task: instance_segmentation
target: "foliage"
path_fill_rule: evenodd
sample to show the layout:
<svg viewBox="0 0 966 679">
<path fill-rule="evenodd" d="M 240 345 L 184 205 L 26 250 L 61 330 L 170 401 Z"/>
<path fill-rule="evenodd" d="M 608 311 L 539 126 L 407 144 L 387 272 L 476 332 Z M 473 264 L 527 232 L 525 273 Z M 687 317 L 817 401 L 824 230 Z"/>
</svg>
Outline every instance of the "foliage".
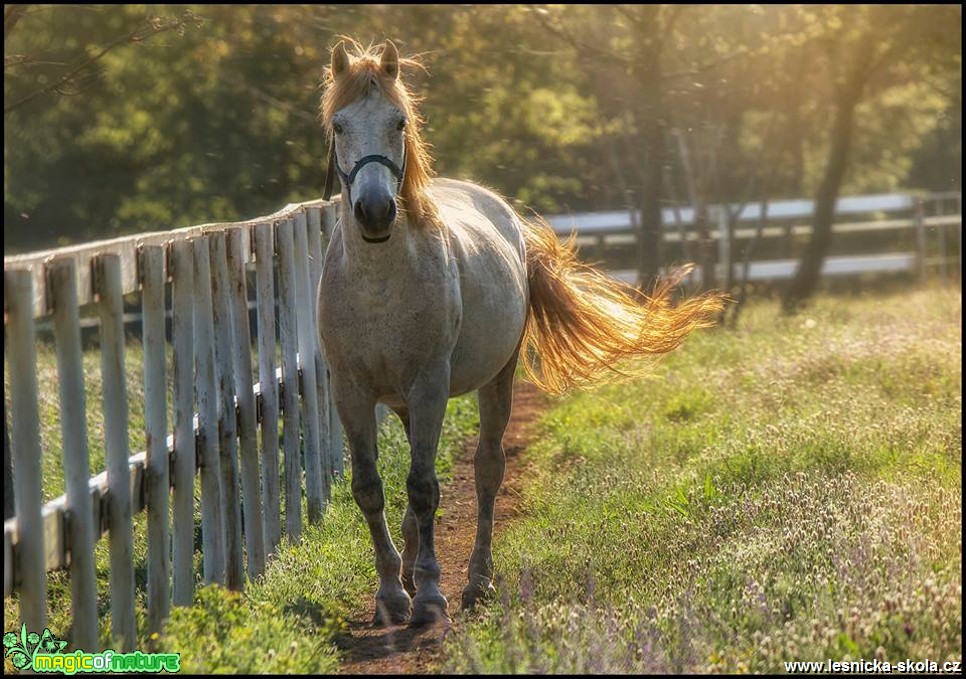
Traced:
<svg viewBox="0 0 966 679">
<path fill-rule="evenodd" d="M 670 132 L 678 129 L 703 164 L 717 167 L 707 185 L 708 199 L 742 200 L 751 182 L 767 176 L 772 196 L 798 196 L 812 191 L 820 174 L 839 59 L 828 45 L 846 49 L 854 31 L 871 31 L 884 47 L 898 40 L 913 47 L 883 66 L 859 111 L 856 150 L 845 185 L 847 192 L 958 185 L 961 36 L 956 7 L 878 8 L 790 6 L 698 6 L 647 8 L 596 6 L 216 6 L 30 6 L 5 40 L 5 98 L 10 102 L 57 82 L 68 64 L 82 63 L 144 25 L 177 28 L 122 43 L 88 66 L 74 87 L 53 89 L 5 113 L 5 244 L 9 250 L 270 213 L 289 201 L 317 198 L 322 181 L 326 144 L 315 118 L 321 70 L 339 33 L 369 41 L 392 37 L 406 54 L 420 54 L 430 73 L 409 73 L 415 89 L 425 94 L 424 108 L 440 174 L 476 179 L 542 212 L 613 208 L 625 204 L 641 182 L 640 122 L 652 94 L 640 85 L 654 55 L 643 48 L 655 20 L 660 23 L 667 156 L 672 176 L 662 199 L 684 201 L 687 194 L 679 148 Z"/>
</svg>

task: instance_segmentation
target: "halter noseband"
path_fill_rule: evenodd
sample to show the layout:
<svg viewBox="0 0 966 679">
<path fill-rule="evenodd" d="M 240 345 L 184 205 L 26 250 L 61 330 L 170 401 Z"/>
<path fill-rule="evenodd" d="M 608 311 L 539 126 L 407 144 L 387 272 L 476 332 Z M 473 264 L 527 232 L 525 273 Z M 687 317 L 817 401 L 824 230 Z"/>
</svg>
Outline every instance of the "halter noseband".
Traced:
<svg viewBox="0 0 966 679">
<path fill-rule="evenodd" d="M 330 200 L 333 190 L 333 170 L 338 173 L 342 184 L 346 189 L 349 196 L 349 203 L 352 204 L 351 191 L 351 186 L 359 171 L 366 165 L 373 162 L 381 164 L 387 167 L 395 177 L 399 184 L 403 181 L 406 165 L 405 148 L 402 168 L 398 167 L 394 162 L 387 157 L 380 155 L 369 155 L 358 160 L 348 175 L 343 172 L 337 161 L 334 137 L 330 146 L 328 167 L 323 194 L 323 199 Z"/>
</svg>

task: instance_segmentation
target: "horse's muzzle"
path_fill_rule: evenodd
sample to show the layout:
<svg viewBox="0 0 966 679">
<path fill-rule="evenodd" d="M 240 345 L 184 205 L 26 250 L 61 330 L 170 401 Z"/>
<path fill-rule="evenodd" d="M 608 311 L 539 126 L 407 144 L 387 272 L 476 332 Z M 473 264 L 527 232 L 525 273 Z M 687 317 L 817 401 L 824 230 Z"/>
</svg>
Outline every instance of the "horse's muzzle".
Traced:
<svg viewBox="0 0 966 679">
<path fill-rule="evenodd" d="M 369 243 L 379 243 L 387 241 L 391 234 L 391 229 L 398 213 L 395 199 L 390 195 L 383 197 L 370 198 L 361 197 L 354 203 L 353 214 L 360 227 L 363 240 Z"/>
</svg>

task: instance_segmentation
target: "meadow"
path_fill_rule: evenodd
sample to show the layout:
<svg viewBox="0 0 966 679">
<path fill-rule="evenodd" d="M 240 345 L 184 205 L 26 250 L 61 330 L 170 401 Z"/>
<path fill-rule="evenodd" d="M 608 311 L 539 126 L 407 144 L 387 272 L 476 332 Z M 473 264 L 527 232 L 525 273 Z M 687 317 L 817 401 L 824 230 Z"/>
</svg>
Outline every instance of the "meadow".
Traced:
<svg viewBox="0 0 966 679">
<path fill-rule="evenodd" d="M 488 605 L 471 613 L 457 612 L 438 669 L 456 672 L 783 672 L 783 661 L 864 658 L 962 660 L 961 292 L 947 286 L 886 295 L 824 296 L 800 316 L 780 316 L 777 302 L 755 300 L 744 311 L 737 329 L 698 332 L 642 380 L 618 382 L 551 401 L 526 456 L 521 517 L 498 527 L 494 545 L 500 595 Z M 368 533 L 346 483 L 338 483 L 323 524 L 307 527 L 298 546 L 285 546 L 264 575 L 239 594 L 216 587 L 198 588 L 195 607 L 174 610 L 164 637 L 149 637 L 140 619 L 141 647 L 181 652 L 183 672 L 337 672 L 348 618 L 363 609 L 377 583 Z M 398 546 L 408 458 L 402 427 L 391 417 L 381 427 L 380 454 L 391 531 Z M 441 478 L 449 478 L 454 457 L 478 424 L 474 398 L 452 400 L 438 462 Z M 58 493 L 56 404 L 44 404 L 46 499 Z M 69 631 L 69 584 L 65 573 L 51 574 L 51 631 Z M 109 629 L 106 539 L 97 545 L 103 642 Z M 40 350 L 41 385 L 50 383 L 53 362 Z M 18 619 L 15 598 L 5 600 L 5 629 Z M 144 559 L 143 513 L 135 525 L 136 552 Z M 137 380 L 131 378 L 132 423 L 137 421 Z M 97 415 L 91 414 L 89 439 L 99 438 Z M 103 455 L 91 444 L 95 472 Z"/>
<path fill-rule="evenodd" d="M 528 451 L 536 472 L 528 487 L 524 518 L 505 530 L 496 544 L 496 570 L 502 574 L 502 599 L 483 614 L 469 617 L 448 644 L 446 669 L 456 672 L 562 673 L 579 672 L 782 672 L 786 660 L 962 660 L 961 294 L 958 290 L 933 288 L 882 297 L 823 297 L 802 316 L 780 317 L 776 304 L 761 301 L 746 308 L 737 331 L 711 331 L 694 336 L 646 380 L 609 386 L 560 400 L 543 420 L 537 444 Z"/>
</svg>

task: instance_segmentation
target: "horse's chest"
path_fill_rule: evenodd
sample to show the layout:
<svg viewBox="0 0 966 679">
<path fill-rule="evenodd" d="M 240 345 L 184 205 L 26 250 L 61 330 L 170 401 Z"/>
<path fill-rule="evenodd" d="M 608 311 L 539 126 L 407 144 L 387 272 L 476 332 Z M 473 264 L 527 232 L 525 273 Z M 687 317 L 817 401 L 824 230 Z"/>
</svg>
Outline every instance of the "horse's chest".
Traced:
<svg viewBox="0 0 966 679">
<path fill-rule="evenodd" d="M 408 371 L 437 356 L 447 355 L 457 340 L 461 315 L 459 291 L 443 277 L 435 284 L 420 278 L 395 277 L 378 282 L 363 289 L 350 290 L 342 286 L 338 297 L 325 312 L 330 324 L 322 332 L 327 354 L 335 354 L 348 369 L 379 373 L 388 370 L 394 365 L 403 365 Z"/>
</svg>

